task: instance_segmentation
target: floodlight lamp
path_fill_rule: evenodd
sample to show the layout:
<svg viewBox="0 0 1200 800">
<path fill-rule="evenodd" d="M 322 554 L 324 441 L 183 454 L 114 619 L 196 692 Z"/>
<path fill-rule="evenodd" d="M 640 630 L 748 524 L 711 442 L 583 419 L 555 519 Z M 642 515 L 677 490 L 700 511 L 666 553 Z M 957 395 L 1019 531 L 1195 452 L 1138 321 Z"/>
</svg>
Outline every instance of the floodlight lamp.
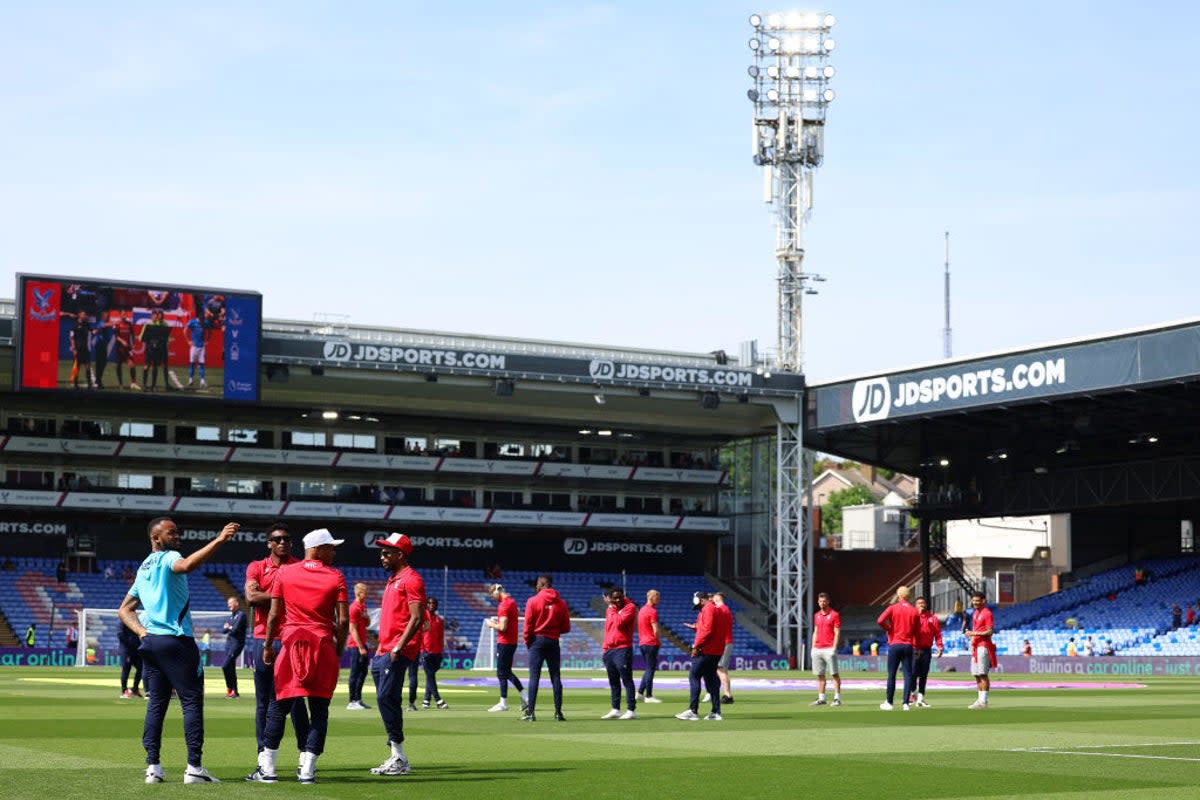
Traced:
<svg viewBox="0 0 1200 800">
<path fill-rule="evenodd" d="M 326 420 L 337 420 L 339 417 L 339 412 L 335 410 L 327 410 L 322 412 L 322 418 Z"/>
<path fill-rule="evenodd" d="M 759 39 L 755 38 L 751 38 L 749 41 L 749 46 L 751 50 L 756 51 L 760 49 L 761 43 Z"/>
<path fill-rule="evenodd" d="M 826 14 L 822 22 L 824 28 L 831 28 L 835 26 L 837 20 L 835 16 L 831 14 Z"/>
<path fill-rule="evenodd" d="M 767 99 L 771 102 L 778 102 L 779 98 L 779 92 L 775 89 L 770 89 L 767 93 Z"/>
<path fill-rule="evenodd" d="M 804 24 L 805 18 L 798 13 L 793 12 L 785 15 L 784 24 L 786 28 L 795 30 L 801 28 Z"/>
<path fill-rule="evenodd" d="M 823 93 L 823 99 L 827 102 L 831 102 L 835 99 L 836 95 L 835 90 L 826 88 Z"/>
<path fill-rule="evenodd" d="M 780 49 L 781 43 L 779 39 L 775 37 L 773 37 L 768 40 L 767 45 L 772 52 L 776 52 Z"/>
<path fill-rule="evenodd" d="M 826 65 L 823 69 L 823 75 L 826 79 L 830 79 L 834 77 L 836 73 L 836 71 L 833 66 Z"/>
<path fill-rule="evenodd" d="M 816 102 L 817 98 L 817 93 L 815 89 L 805 89 L 803 93 L 803 98 L 804 102 Z"/>
<path fill-rule="evenodd" d="M 783 17 L 779 14 L 770 14 L 767 19 L 767 26 L 772 29 L 777 29 L 781 27 L 783 23 Z"/>
<path fill-rule="evenodd" d="M 944 467 L 949 467 L 950 461 L 946 458 L 941 458 L 938 462 L 939 466 Z"/>
<path fill-rule="evenodd" d="M 750 65 L 747 70 L 750 77 L 754 78 L 758 78 L 760 74 L 760 70 L 758 66 Z"/>
<path fill-rule="evenodd" d="M 1146 441 L 1151 444 L 1157 443 L 1159 440 L 1156 435 L 1151 434 L 1147 436 Z"/>
<path fill-rule="evenodd" d="M 754 89 L 747 90 L 747 96 L 750 101 L 757 103 L 759 99 L 759 95 L 758 91 Z"/>
<path fill-rule="evenodd" d="M 801 74 L 801 69 L 797 66 L 789 66 L 786 70 L 786 77 L 795 79 L 799 78 Z"/>
<path fill-rule="evenodd" d="M 608 437 L 612 436 L 613 431 L 609 430 L 598 430 L 597 435 L 604 437 Z"/>
<path fill-rule="evenodd" d="M 788 54 L 791 54 L 799 52 L 800 46 L 800 38 L 796 36 L 788 36 L 783 39 L 782 46 L 783 51 Z"/>
<path fill-rule="evenodd" d="M 815 36 L 809 36 L 804 39 L 803 47 L 805 52 L 812 53 L 818 52 L 820 45 L 820 39 Z"/>
<path fill-rule="evenodd" d="M 757 28 L 761 27 L 763 21 L 761 16 L 757 14 L 752 14 L 749 18 L 749 22 L 753 27 Z"/>
<path fill-rule="evenodd" d="M 823 42 L 824 51 L 829 52 L 835 48 L 836 44 L 835 40 L 831 38 L 826 38 Z"/>
<path fill-rule="evenodd" d="M 768 369 L 763 372 L 763 378 L 766 379 L 770 379 L 771 377 L 771 373 Z"/>
<path fill-rule="evenodd" d="M 767 67 L 767 74 L 769 78 L 776 79 L 779 77 L 780 73 L 779 67 L 775 65 L 772 65 Z"/>
<path fill-rule="evenodd" d="M 805 67 L 804 72 L 805 77 L 809 79 L 814 79 L 818 77 L 818 72 L 815 66 L 810 65 L 810 66 Z"/>
<path fill-rule="evenodd" d="M 806 14 L 803 19 L 803 27 L 806 29 L 818 29 L 821 25 L 821 17 L 817 14 Z"/>
<path fill-rule="evenodd" d="M 602 392 L 597 392 L 592 396 L 596 404 L 603 405 L 606 403 L 606 395 Z"/>
</svg>

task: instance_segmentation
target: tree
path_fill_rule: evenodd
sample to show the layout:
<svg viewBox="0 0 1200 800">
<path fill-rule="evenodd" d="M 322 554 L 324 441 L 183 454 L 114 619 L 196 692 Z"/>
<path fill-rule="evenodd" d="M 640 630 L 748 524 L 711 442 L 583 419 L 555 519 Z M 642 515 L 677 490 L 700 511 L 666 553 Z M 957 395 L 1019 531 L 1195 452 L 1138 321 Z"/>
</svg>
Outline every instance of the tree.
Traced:
<svg viewBox="0 0 1200 800">
<path fill-rule="evenodd" d="M 843 528 L 842 509 L 848 506 L 863 505 L 869 504 L 877 506 L 878 502 L 866 486 L 856 485 L 829 494 L 821 512 L 822 534 L 827 535 L 841 534 Z"/>
</svg>

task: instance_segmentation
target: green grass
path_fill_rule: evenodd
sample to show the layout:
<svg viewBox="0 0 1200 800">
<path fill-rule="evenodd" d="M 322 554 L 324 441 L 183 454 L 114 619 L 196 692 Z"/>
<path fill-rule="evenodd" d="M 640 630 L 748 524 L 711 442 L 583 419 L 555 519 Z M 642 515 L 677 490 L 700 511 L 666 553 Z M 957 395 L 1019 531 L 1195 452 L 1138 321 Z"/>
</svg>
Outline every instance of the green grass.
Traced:
<svg viewBox="0 0 1200 800">
<path fill-rule="evenodd" d="M 301 788 L 288 778 L 294 769 L 294 741 L 284 740 L 278 786 L 250 785 L 241 780 L 255 765 L 253 697 L 225 701 L 218 671 L 210 671 L 206 721 L 205 765 L 226 783 L 211 788 L 181 785 L 184 751 L 179 705 L 171 703 L 162 756 L 169 783 L 145 787 L 140 739 L 144 702 L 118 700 L 115 670 L 0 668 L 0 798 L 104 798 L 193 796 L 198 793 L 229 798 L 300 795 L 316 798 L 635 798 L 957 798 L 966 797 L 1193 798 L 1200 792 L 1200 704 L 1193 679 L 1151 679 L 1143 689 L 1001 690 L 993 692 L 991 710 L 966 711 L 975 694 L 966 689 L 930 691 L 931 710 L 881 712 L 879 691 L 848 690 L 841 708 L 809 708 L 813 692 L 739 691 L 723 722 L 681 722 L 672 717 L 687 704 L 683 690 L 660 690 L 663 705 L 641 705 L 637 721 L 599 721 L 609 704 L 606 689 L 566 690 L 566 723 L 555 723 L 544 705 L 535 724 L 519 723 L 516 714 L 487 714 L 497 691 L 453 686 L 454 672 L 443 673 L 443 695 L 452 709 L 406 715 L 407 750 L 415 771 L 404 778 L 378 778 L 366 772 L 388 754 L 377 712 L 346 712 L 344 694 L 335 695 L 326 753 L 319 762 L 319 785 Z M 248 673 L 243 673 L 242 688 L 253 691 Z"/>
</svg>

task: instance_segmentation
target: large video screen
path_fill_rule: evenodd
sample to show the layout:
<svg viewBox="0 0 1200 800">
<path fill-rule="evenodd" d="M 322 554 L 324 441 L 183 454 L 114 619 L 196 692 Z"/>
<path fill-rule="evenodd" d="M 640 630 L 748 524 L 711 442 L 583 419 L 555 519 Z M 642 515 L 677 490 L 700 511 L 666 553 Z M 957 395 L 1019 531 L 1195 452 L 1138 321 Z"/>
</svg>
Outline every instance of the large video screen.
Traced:
<svg viewBox="0 0 1200 800">
<path fill-rule="evenodd" d="M 103 280 L 19 274 L 17 278 L 17 342 L 16 389 L 79 392 L 134 393 L 244 401 L 258 401 L 262 298 L 259 293 L 166 285 L 145 285 Z"/>
</svg>

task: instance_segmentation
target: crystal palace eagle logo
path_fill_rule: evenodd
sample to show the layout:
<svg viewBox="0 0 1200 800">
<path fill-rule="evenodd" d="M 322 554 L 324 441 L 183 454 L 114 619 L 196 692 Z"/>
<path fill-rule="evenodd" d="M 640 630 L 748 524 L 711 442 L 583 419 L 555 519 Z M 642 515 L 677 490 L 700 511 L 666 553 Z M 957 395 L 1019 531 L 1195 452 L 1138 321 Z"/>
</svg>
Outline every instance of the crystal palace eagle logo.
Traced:
<svg viewBox="0 0 1200 800">
<path fill-rule="evenodd" d="M 33 296 L 33 304 L 28 313 L 30 319 L 45 322 L 53 321 L 56 317 L 56 312 L 52 307 L 51 303 L 54 294 L 53 289 L 48 288 L 44 289 L 33 288 L 32 292 Z"/>
</svg>

